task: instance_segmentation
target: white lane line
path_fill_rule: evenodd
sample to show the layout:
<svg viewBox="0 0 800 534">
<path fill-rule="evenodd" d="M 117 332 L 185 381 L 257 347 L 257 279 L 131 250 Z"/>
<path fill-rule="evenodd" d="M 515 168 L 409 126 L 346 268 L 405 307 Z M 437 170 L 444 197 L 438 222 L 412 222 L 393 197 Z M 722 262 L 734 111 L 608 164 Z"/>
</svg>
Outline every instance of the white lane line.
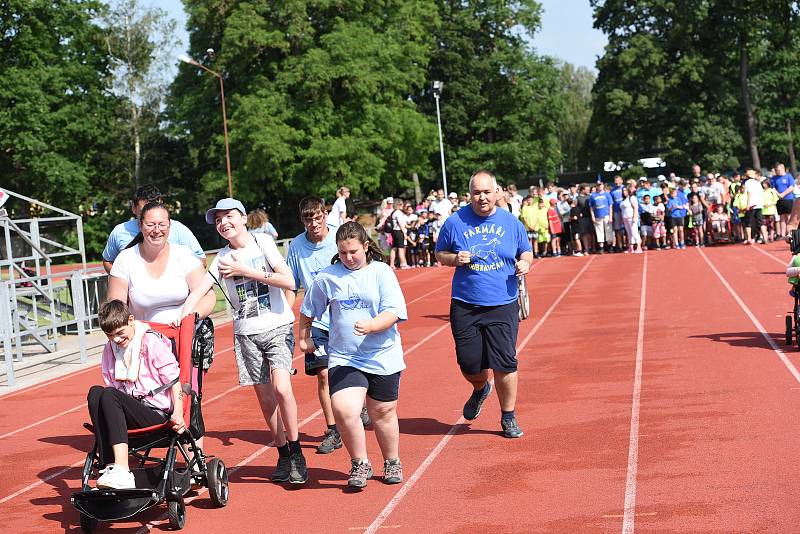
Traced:
<svg viewBox="0 0 800 534">
<path fill-rule="evenodd" d="M 785 267 L 786 266 L 788 262 L 762 249 L 757 245 L 756 245 L 749 247 L 775 260 L 783 266 Z"/>
<path fill-rule="evenodd" d="M 800 383 L 800 373 L 784 352 L 780 349 L 767 331 L 735 291 L 724 278 L 702 250 L 699 251 L 701 255 L 720 281 L 734 298 L 741 308 L 761 334 L 766 341 L 798 383 Z"/>
<path fill-rule="evenodd" d="M 23 431 L 40 425 L 64 415 L 78 410 L 87 406 L 85 402 L 60 413 L 40 420 L 5 434 L 0 435 L 0 439 L 2 439 L 16 434 Z M 232 350 L 232 347 L 218 351 L 214 354 L 217 356 Z M 52 381 L 45 383 L 50 384 L 54 382 Z"/>
<path fill-rule="evenodd" d="M 29 485 L 0 500 L 0 504 L 4 503 L 43 484 L 48 481 L 67 472 L 69 469 L 83 465 L 85 458 L 74 464 Z M 449 326 L 449 322 L 447 322 L 405 352 L 406 355 L 415 350 L 444 329 Z M 222 393 L 202 402 L 204 406 L 208 404 L 241 387 L 237 385 Z M 267 450 L 271 444 L 260 449 L 255 453 L 246 459 L 248 463 Z M 303 425 L 319 416 L 322 410 L 319 410 L 304 420 L 299 426 Z M 302 354 L 292 359 L 293 362 L 305 356 Z M 217 355 L 233 349 L 232 347 L 218 352 Z M 246 464 L 239 463 L 236 467 Z M 78 408 L 85 406 L 81 404 Z"/>
<path fill-rule="evenodd" d="M 374 534 L 378 531 L 389 516 L 429 467 L 466 420 L 461 416 L 436 446 L 394 496 L 366 530 L 364 534 Z M 596 257 L 592 255 L 588 261 L 552 304 L 530 332 L 517 347 L 518 352 L 522 350 L 552 312 L 579 279 Z"/>
<path fill-rule="evenodd" d="M 67 467 L 61 469 L 7 496 L 1 499 L 0 500 L 0 504 L 2 504 L 51 480 L 62 475 L 71 469 L 84 465 L 85 458 Z"/>
<path fill-rule="evenodd" d="M 445 283 L 447 284 L 442 285 L 431 291 L 423 295 L 418 297 L 407 303 L 407 307 L 414 303 L 418 301 L 428 297 L 432 294 L 437 292 L 449 286 L 450 286 L 450 282 Z"/>
<path fill-rule="evenodd" d="M 643 346 L 646 299 L 647 261 L 648 255 L 645 255 L 643 265 L 636 350 L 636 361 L 631 413 L 629 447 L 622 530 L 623 534 L 630 534 L 634 532 L 638 463 L 639 424 L 643 358 Z"/>
</svg>

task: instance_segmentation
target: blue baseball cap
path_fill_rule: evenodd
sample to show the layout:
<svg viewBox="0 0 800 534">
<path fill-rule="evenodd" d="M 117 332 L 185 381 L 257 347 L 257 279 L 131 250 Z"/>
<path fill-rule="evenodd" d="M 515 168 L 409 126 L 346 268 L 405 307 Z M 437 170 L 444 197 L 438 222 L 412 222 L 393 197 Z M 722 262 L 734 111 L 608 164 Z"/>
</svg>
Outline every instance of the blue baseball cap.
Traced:
<svg viewBox="0 0 800 534">
<path fill-rule="evenodd" d="M 225 211 L 233 209 L 238 209 L 244 216 L 247 213 L 243 204 L 238 200 L 231 198 L 223 198 L 217 202 L 215 206 L 206 212 L 205 219 L 208 224 L 215 224 L 216 211 Z"/>
</svg>

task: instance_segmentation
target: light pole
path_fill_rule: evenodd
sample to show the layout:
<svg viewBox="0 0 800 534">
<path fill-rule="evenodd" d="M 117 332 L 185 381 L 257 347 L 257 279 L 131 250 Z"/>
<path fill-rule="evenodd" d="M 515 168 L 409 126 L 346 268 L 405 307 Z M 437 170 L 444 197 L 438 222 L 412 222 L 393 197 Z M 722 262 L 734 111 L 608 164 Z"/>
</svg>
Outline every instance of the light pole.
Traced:
<svg viewBox="0 0 800 534">
<path fill-rule="evenodd" d="M 445 198 L 448 198 L 448 193 L 446 173 L 443 139 L 440 114 L 439 100 L 445 83 L 441 81 L 433 81 L 433 93 L 436 104 L 437 119 L 439 138 L 440 152 L 444 192 Z"/>
<path fill-rule="evenodd" d="M 183 62 L 197 67 L 209 73 L 219 79 L 220 88 L 224 136 L 226 155 L 227 172 L 229 196 L 233 198 L 232 185 L 231 168 L 230 159 L 226 111 L 223 78 L 219 73 L 212 70 L 185 54 L 181 54 L 178 59 Z"/>
</svg>

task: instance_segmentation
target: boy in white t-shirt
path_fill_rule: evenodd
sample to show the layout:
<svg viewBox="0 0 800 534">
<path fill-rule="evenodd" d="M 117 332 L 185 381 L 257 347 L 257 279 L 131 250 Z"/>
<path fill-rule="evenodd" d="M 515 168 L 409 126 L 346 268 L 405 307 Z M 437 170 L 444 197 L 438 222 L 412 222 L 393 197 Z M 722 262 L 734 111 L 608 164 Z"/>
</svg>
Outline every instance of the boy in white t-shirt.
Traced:
<svg viewBox="0 0 800 534">
<path fill-rule="evenodd" d="M 206 223 L 215 224 L 218 233 L 229 242 L 214 259 L 201 286 L 193 291 L 183 308 L 192 311 L 195 299 L 203 295 L 216 281 L 222 287 L 233 309 L 234 331 L 234 348 L 239 374 L 239 383 L 243 386 L 252 385 L 260 404 L 261 409 L 279 452 L 278 464 L 271 478 L 277 482 L 305 483 L 307 479 L 306 463 L 300 447 L 297 418 L 297 408 L 290 381 L 294 343 L 293 327 L 294 315 L 282 290 L 295 290 L 294 277 L 273 240 L 266 236 L 249 234 L 245 225 L 247 212 L 240 201 L 225 197 L 206 213 Z"/>
</svg>

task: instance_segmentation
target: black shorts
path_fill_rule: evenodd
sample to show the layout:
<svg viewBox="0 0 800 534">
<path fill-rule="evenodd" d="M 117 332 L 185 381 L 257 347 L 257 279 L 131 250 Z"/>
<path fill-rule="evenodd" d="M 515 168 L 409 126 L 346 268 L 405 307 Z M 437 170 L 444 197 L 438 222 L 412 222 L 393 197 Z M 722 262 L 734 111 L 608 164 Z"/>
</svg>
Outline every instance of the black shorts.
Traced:
<svg viewBox="0 0 800 534">
<path fill-rule="evenodd" d="M 676 227 L 683 227 L 685 224 L 685 217 L 669 217 L 670 223 L 671 223 L 671 227 L 675 228 Z"/>
<path fill-rule="evenodd" d="M 478 374 L 486 368 L 506 373 L 516 372 L 517 368 L 516 349 L 519 321 L 519 308 L 517 300 L 507 304 L 498 306 L 482 306 L 469 304 L 452 298 L 450 309 L 451 329 L 455 343 L 457 361 L 463 373 L 470 375 Z"/>
<path fill-rule="evenodd" d="M 328 365 L 327 347 L 329 338 L 329 332 L 325 330 L 312 326 L 311 333 L 312 340 L 316 348 L 314 352 L 305 354 L 305 374 L 311 376 L 317 375 L 320 369 L 326 369 Z"/>
<path fill-rule="evenodd" d="M 590 217 L 583 217 L 578 220 L 577 230 L 576 233 L 582 235 L 594 235 L 594 227 Z"/>
<path fill-rule="evenodd" d="M 380 402 L 389 402 L 398 400 L 401 372 L 388 375 L 371 374 L 349 366 L 334 366 L 329 369 L 329 393 L 331 397 L 337 392 L 346 388 L 357 387 L 365 388 L 369 397 Z"/>
<path fill-rule="evenodd" d="M 753 208 L 748 210 L 744 213 L 743 222 L 746 227 L 750 227 L 753 231 L 758 232 L 760 228 L 764 223 L 763 218 L 762 209 L 758 208 Z"/>
<path fill-rule="evenodd" d="M 400 230 L 392 230 L 392 237 L 393 241 L 392 248 L 398 249 L 399 248 L 405 248 L 405 234 Z"/>
<path fill-rule="evenodd" d="M 776 205 L 778 214 L 781 215 L 787 215 L 791 213 L 794 201 L 791 199 L 782 198 L 778 200 Z"/>
</svg>

